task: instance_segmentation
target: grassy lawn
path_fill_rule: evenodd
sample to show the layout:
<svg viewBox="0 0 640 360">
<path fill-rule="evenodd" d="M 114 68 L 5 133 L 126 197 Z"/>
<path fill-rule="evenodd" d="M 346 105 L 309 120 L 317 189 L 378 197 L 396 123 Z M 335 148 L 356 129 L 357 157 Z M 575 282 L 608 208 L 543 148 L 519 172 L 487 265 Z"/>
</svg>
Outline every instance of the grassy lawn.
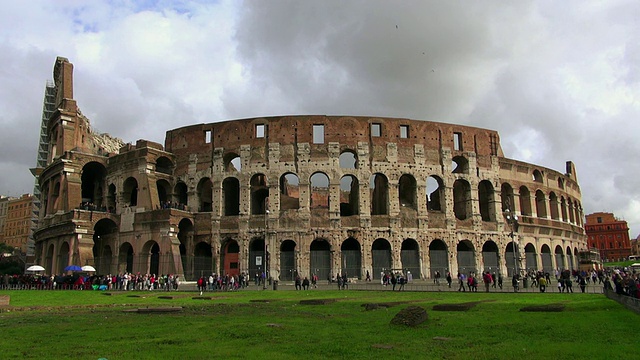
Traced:
<svg viewBox="0 0 640 360">
<path fill-rule="evenodd" d="M 633 339 L 640 331 L 640 317 L 600 294 L 479 293 L 397 292 L 312 290 L 308 291 L 248 291 L 205 294 L 213 299 L 194 299 L 197 293 L 114 292 L 109 296 L 94 291 L 0 291 L 0 295 L 11 295 L 11 304 L 0 312 L 0 358 L 5 359 L 215 359 L 324 359 L 329 358 L 388 359 L 626 359 L 635 357 L 638 348 Z M 415 304 L 426 309 L 429 317 L 426 322 L 414 328 L 389 324 L 401 309 Z M 123 311 L 129 309 L 182 306 L 182 312 L 145 314 Z M 565 306 L 563 312 L 520 312 L 523 306 L 561 304 Z M 463 303 L 474 302 L 468 311 L 434 311 L 434 305 Z M 300 300 L 325 299 L 336 301 L 320 305 L 301 305 Z M 367 311 L 362 305 L 368 303 L 393 305 Z M 169 294 L 173 299 L 158 298 Z"/>
</svg>

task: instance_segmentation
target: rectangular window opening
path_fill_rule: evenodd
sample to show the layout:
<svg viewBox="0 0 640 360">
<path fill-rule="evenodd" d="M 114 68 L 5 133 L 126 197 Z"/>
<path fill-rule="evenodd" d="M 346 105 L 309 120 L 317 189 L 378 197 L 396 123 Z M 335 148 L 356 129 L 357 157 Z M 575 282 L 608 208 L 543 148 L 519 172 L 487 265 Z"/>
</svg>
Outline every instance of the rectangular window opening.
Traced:
<svg viewBox="0 0 640 360">
<path fill-rule="evenodd" d="M 256 138 L 265 138 L 266 134 L 266 128 L 265 124 L 256 124 L 255 128 Z"/>
<path fill-rule="evenodd" d="M 212 131 L 210 130 L 206 130 L 205 133 L 205 143 L 207 144 L 211 143 L 212 137 Z"/>
<path fill-rule="evenodd" d="M 324 144 L 324 140 L 325 135 L 324 130 L 324 125 L 313 125 L 313 143 L 316 144 Z"/>
<path fill-rule="evenodd" d="M 455 131 L 453 139 L 454 143 L 454 150 L 460 151 L 463 150 L 462 147 L 462 133 L 456 132 Z"/>
<path fill-rule="evenodd" d="M 371 136 L 374 137 L 380 137 L 381 135 L 381 124 L 379 123 L 372 123 L 371 126 Z"/>
<path fill-rule="evenodd" d="M 409 138 L 409 126 L 407 125 L 400 125 L 400 138 L 404 138 L 405 139 Z"/>
</svg>

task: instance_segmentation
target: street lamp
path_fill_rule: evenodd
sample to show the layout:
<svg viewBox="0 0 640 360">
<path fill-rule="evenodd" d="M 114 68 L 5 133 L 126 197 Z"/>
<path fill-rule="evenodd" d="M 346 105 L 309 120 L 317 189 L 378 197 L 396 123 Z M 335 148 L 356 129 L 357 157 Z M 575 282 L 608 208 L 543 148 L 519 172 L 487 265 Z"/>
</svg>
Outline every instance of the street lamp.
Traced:
<svg viewBox="0 0 640 360">
<path fill-rule="evenodd" d="M 518 256 L 515 239 L 515 233 L 518 227 L 518 219 L 517 215 L 511 213 L 510 209 L 508 208 L 504 210 L 504 216 L 506 220 L 510 227 L 510 231 L 509 236 L 512 240 L 512 244 L 514 264 L 514 274 L 517 275 L 519 274 L 518 263 L 519 258 Z"/>
</svg>

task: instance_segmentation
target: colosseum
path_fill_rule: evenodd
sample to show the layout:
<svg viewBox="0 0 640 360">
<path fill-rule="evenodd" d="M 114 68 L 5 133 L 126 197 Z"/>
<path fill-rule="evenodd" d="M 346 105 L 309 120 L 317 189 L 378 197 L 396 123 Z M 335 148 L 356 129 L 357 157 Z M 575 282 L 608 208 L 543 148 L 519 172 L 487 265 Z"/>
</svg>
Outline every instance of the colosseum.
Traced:
<svg viewBox="0 0 640 360">
<path fill-rule="evenodd" d="M 389 271 L 411 272 L 413 278 L 431 278 L 434 273 L 492 271 L 509 276 L 515 272 L 577 268 L 579 251 L 586 250 L 581 194 L 574 165 L 568 160 L 564 173 L 504 157 L 497 131 L 453 124 L 397 118 L 316 115 L 261 117 L 193 125 L 167 131 L 164 146 L 144 139 L 130 145 L 93 129 L 73 98 L 73 64 L 59 56 L 54 66 L 53 79 L 45 95 L 41 148 L 46 154 L 46 164 L 33 170 L 42 193 L 38 226 L 34 234 L 36 259 L 50 273 L 61 273 L 68 264 L 93 265 L 99 274 L 134 272 L 162 274 L 173 273 L 192 279 L 203 274 L 267 273 L 275 279 L 290 280 L 296 275 L 317 274 L 322 280 L 338 273 L 360 280 L 370 273 L 374 279 Z"/>
</svg>

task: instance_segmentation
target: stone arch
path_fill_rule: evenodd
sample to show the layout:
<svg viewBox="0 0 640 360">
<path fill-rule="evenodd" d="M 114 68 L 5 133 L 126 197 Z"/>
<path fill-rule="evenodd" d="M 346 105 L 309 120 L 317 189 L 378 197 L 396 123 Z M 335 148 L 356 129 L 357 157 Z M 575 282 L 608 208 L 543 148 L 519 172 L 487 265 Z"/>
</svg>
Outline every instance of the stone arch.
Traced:
<svg viewBox="0 0 640 360">
<path fill-rule="evenodd" d="M 546 274 L 547 273 L 553 274 L 554 272 L 552 260 L 551 255 L 551 251 L 550 247 L 546 244 L 541 245 L 540 253 L 543 270 Z"/>
<path fill-rule="evenodd" d="M 266 176 L 263 174 L 256 174 L 252 176 L 250 181 L 251 201 L 251 214 L 254 215 L 266 214 L 267 206 L 267 201 L 269 194 L 269 189 L 268 189 Z"/>
<path fill-rule="evenodd" d="M 417 210 L 417 184 L 416 180 L 412 175 L 408 174 L 404 174 L 399 178 L 398 188 L 398 192 L 399 206 L 402 208 L 406 208 L 410 209 Z"/>
<path fill-rule="evenodd" d="M 454 182 L 453 189 L 454 207 L 454 211 L 455 217 L 459 220 L 463 220 L 467 219 L 472 212 L 471 205 L 471 190 L 470 183 L 463 179 L 459 179 Z"/>
<path fill-rule="evenodd" d="M 155 166 L 155 170 L 156 172 L 165 174 L 170 175 L 172 174 L 174 168 L 174 164 L 173 163 L 168 157 L 165 156 L 161 156 L 157 158 Z"/>
<path fill-rule="evenodd" d="M 225 154 L 223 158 L 224 167 L 225 171 L 230 172 L 241 172 L 242 164 L 241 158 L 237 153 L 231 152 L 226 154 Z"/>
<path fill-rule="evenodd" d="M 94 230 L 93 239 L 94 245 L 92 250 L 93 254 L 93 266 L 95 267 L 97 275 L 105 275 L 117 271 L 114 265 L 110 244 L 116 243 L 118 239 L 118 226 L 112 219 L 105 218 L 98 221 L 94 226 Z"/>
<path fill-rule="evenodd" d="M 463 156 L 456 156 L 452 158 L 452 173 L 459 174 L 468 174 L 469 172 L 469 163 L 467 159 Z"/>
<path fill-rule="evenodd" d="M 525 186 L 521 186 L 519 190 L 520 208 L 521 215 L 526 216 L 530 216 L 532 215 L 531 206 L 531 202 L 529 189 Z"/>
<path fill-rule="evenodd" d="M 349 237 L 342 243 L 341 248 L 341 261 L 342 273 L 347 275 L 350 278 L 354 278 L 362 279 L 362 264 L 361 255 L 362 253 L 360 243 L 354 237 Z"/>
<path fill-rule="evenodd" d="M 152 274 L 156 275 L 160 274 L 160 252 L 161 252 L 159 244 L 153 240 L 149 240 L 143 245 L 139 260 L 140 260 L 141 268 L 143 273 Z"/>
<path fill-rule="evenodd" d="M 116 201 L 117 197 L 116 192 L 116 187 L 114 183 L 110 184 L 108 188 L 107 203 L 107 210 L 110 212 L 115 213 L 116 209 Z"/>
<path fill-rule="evenodd" d="M 559 220 L 559 213 L 558 209 L 559 205 L 558 198 L 555 192 L 550 192 L 549 198 L 550 210 L 550 215 L 551 219 L 555 220 Z"/>
<path fill-rule="evenodd" d="M 81 182 L 82 204 L 91 204 L 93 208 L 98 210 L 106 206 L 103 190 L 105 185 L 107 172 L 106 167 L 98 162 L 92 161 L 85 164 L 82 169 Z"/>
<path fill-rule="evenodd" d="M 389 199 L 388 192 L 388 181 L 387 177 L 380 173 L 374 173 L 370 179 L 371 215 L 388 215 L 388 203 Z"/>
<path fill-rule="evenodd" d="M 193 255 L 194 259 L 194 273 L 192 279 L 195 279 L 202 276 L 208 276 L 214 272 L 213 260 L 213 256 L 212 252 L 211 245 L 203 241 L 199 241 L 195 246 Z"/>
<path fill-rule="evenodd" d="M 339 162 L 340 168 L 345 169 L 356 169 L 357 167 L 357 154 L 352 150 L 345 150 L 340 154 L 339 158 Z"/>
<path fill-rule="evenodd" d="M 56 273 L 63 273 L 66 266 L 71 265 L 69 256 L 70 250 L 70 246 L 68 242 L 64 241 L 61 245 L 58 251 L 57 257 L 58 257 L 57 265 L 57 269 Z"/>
<path fill-rule="evenodd" d="M 427 211 L 444 211 L 444 207 L 445 191 L 444 181 L 439 176 L 432 175 L 427 178 L 426 184 L 427 200 Z"/>
<path fill-rule="evenodd" d="M 574 206 L 572 201 L 569 197 L 568 202 L 568 206 L 569 222 L 571 223 L 575 223 L 575 221 Z"/>
<path fill-rule="evenodd" d="M 132 273 L 134 269 L 133 270 L 134 258 L 134 253 L 133 246 L 128 242 L 123 242 L 120 246 L 118 253 L 118 273 Z"/>
<path fill-rule="evenodd" d="M 521 269 L 516 270 L 516 266 L 520 267 L 519 266 L 519 247 L 514 241 L 510 241 L 512 242 L 507 243 L 504 254 L 507 270 L 507 277 L 513 277 L 513 275 Z"/>
<path fill-rule="evenodd" d="M 239 253 L 240 253 L 240 247 L 238 243 L 235 239 L 230 238 L 226 238 L 221 245 L 221 264 L 222 266 L 220 270 L 222 275 L 235 275 L 239 274 L 241 269 Z M 253 273 L 249 272 L 251 277 L 252 275 L 254 279 L 256 274 L 254 271 Z"/>
<path fill-rule="evenodd" d="M 563 195 L 561 198 L 560 205 L 561 214 L 561 218 L 563 222 L 567 222 L 568 217 L 567 216 L 567 204 L 565 199 Z"/>
<path fill-rule="evenodd" d="M 359 215 L 359 181 L 355 176 L 351 175 L 346 175 L 341 178 L 340 183 L 340 216 L 348 216 Z"/>
<path fill-rule="evenodd" d="M 182 181 L 178 181 L 174 188 L 174 192 L 173 196 L 174 206 L 175 207 L 183 211 L 188 203 L 188 188 L 186 184 Z"/>
<path fill-rule="evenodd" d="M 459 272 L 467 274 L 472 273 L 477 273 L 477 267 L 475 257 L 475 249 L 471 241 L 467 240 L 460 240 L 457 245 L 457 252 L 458 268 Z"/>
<path fill-rule="evenodd" d="M 382 238 L 378 238 L 373 242 L 372 247 L 372 258 L 373 278 L 379 278 L 383 272 L 389 273 L 393 270 L 392 267 L 391 246 L 387 239 Z"/>
<path fill-rule="evenodd" d="M 546 218 L 547 216 L 546 203 L 546 197 L 544 193 L 540 190 L 537 190 L 535 194 L 536 204 L 536 209 L 537 217 L 542 218 Z"/>
<path fill-rule="evenodd" d="M 478 186 L 478 193 L 480 214 L 483 221 L 488 222 L 492 221 L 496 221 L 495 216 L 496 211 L 495 206 L 495 192 L 493 186 L 490 181 L 486 180 L 482 180 Z"/>
<path fill-rule="evenodd" d="M 240 184 L 238 179 L 234 177 L 228 177 L 223 180 L 222 187 L 222 192 L 224 207 L 224 216 L 236 216 L 240 214 Z"/>
<path fill-rule="evenodd" d="M 56 273 L 53 268 L 54 260 L 55 248 L 54 244 L 49 244 L 46 251 L 44 267 L 45 267 L 45 271 L 52 274 Z"/>
<path fill-rule="evenodd" d="M 315 272 L 318 276 L 319 279 L 331 278 L 332 274 L 331 259 L 331 246 L 329 242 L 325 239 L 321 238 L 316 238 L 310 245 L 310 266 L 311 272 Z"/>
<path fill-rule="evenodd" d="M 310 205 L 311 209 L 329 209 L 329 177 L 325 173 L 321 172 L 316 172 L 310 176 L 311 196 L 311 201 Z"/>
<path fill-rule="evenodd" d="M 160 204 L 161 208 L 169 208 L 171 204 L 169 204 L 171 192 L 171 186 L 168 181 L 164 179 L 156 180 L 156 185 L 158 196 L 158 200 Z"/>
<path fill-rule="evenodd" d="M 554 252 L 556 264 L 556 269 L 560 270 L 564 270 L 567 269 L 567 265 L 565 263 L 565 255 L 563 250 L 561 246 L 557 245 L 554 249 Z"/>
<path fill-rule="evenodd" d="M 537 169 L 535 169 L 532 173 L 532 180 L 535 182 L 539 183 L 543 183 L 543 176 L 541 172 Z"/>
<path fill-rule="evenodd" d="M 125 206 L 130 206 L 134 207 L 137 206 L 138 192 L 138 183 L 137 179 L 133 177 L 129 177 L 124 181 L 123 186 L 123 198 L 125 202 Z"/>
<path fill-rule="evenodd" d="M 210 178 L 206 177 L 199 181 L 197 188 L 198 197 L 199 201 L 199 212 L 212 212 L 213 196 L 213 184 Z"/>
<path fill-rule="evenodd" d="M 482 248 L 482 252 L 484 267 L 484 271 L 488 271 L 492 273 L 496 273 L 500 271 L 499 256 L 499 250 L 497 244 L 493 240 L 489 240 L 484 243 Z"/>
<path fill-rule="evenodd" d="M 60 199 L 61 185 L 59 180 L 56 180 L 54 184 L 51 196 L 51 200 L 52 206 L 50 210 L 52 210 L 49 212 L 54 212 L 60 209 Z"/>
<path fill-rule="evenodd" d="M 181 258 L 183 275 L 188 279 L 192 279 L 195 275 L 194 260 L 193 256 L 194 246 L 193 242 L 194 226 L 193 222 L 187 218 L 182 218 L 178 225 L 178 232 L 177 237 L 180 243 L 179 248 Z"/>
<path fill-rule="evenodd" d="M 295 210 L 299 209 L 300 205 L 300 194 L 299 179 L 297 175 L 291 172 L 287 172 L 280 177 L 280 210 Z"/>
<path fill-rule="evenodd" d="M 401 258 L 402 268 L 407 275 L 410 271 L 413 279 L 417 279 L 421 278 L 421 268 L 420 253 L 420 249 L 419 245 L 415 239 L 407 238 L 402 242 L 401 249 Z"/>
<path fill-rule="evenodd" d="M 251 238 L 249 245 L 249 272 L 252 278 L 256 278 L 256 274 L 261 277 L 263 276 L 263 273 L 268 274 L 267 252 L 267 248 L 266 250 L 264 235 L 260 235 L 262 236 Z"/>
<path fill-rule="evenodd" d="M 298 270 L 296 262 L 296 249 L 297 245 L 295 241 L 289 239 L 283 241 L 280 245 L 280 280 L 287 281 L 293 281 L 298 274 Z"/>
<path fill-rule="evenodd" d="M 449 270 L 449 255 L 448 250 L 446 245 L 443 241 L 439 239 L 435 239 L 430 243 L 429 248 L 430 267 L 432 276 L 438 271 L 442 274 L 446 274 Z"/>
<path fill-rule="evenodd" d="M 511 212 L 515 212 L 513 206 L 515 206 L 514 195 L 514 191 L 512 187 L 509 183 L 503 183 L 501 186 L 501 194 L 502 212 L 508 210 Z"/>
<path fill-rule="evenodd" d="M 575 259 L 574 258 L 570 246 L 567 246 L 566 250 L 567 266 L 569 270 L 573 270 L 576 269 L 574 262 Z"/>
<path fill-rule="evenodd" d="M 564 189 L 564 179 L 560 177 L 559 177 L 557 182 L 559 190 L 560 189 Z"/>
<path fill-rule="evenodd" d="M 537 257 L 536 250 L 535 246 L 531 243 L 529 243 L 524 247 L 525 253 L 525 266 L 528 271 L 538 271 L 539 269 L 537 262 Z"/>
</svg>

